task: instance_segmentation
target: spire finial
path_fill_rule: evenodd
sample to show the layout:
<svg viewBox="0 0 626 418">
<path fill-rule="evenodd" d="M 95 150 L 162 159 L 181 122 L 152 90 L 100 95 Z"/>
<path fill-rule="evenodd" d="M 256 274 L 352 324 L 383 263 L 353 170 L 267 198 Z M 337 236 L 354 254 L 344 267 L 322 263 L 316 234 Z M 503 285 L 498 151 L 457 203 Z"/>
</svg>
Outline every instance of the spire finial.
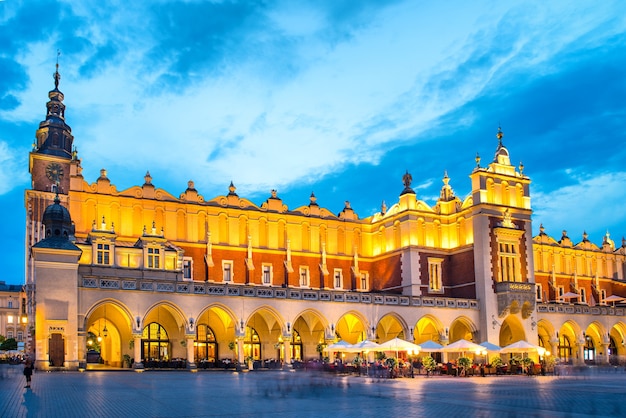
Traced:
<svg viewBox="0 0 626 418">
<path fill-rule="evenodd" d="M 60 53 L 61 55 L 60 49 L 57 49 L 56 72 L 55 70 L 54 76 L 55 84 L 55 89 L 58 89 L 59 82 L 61 77 L 58 71 L 59 67 L 59 59 Z"/>
<path fill-rule="evenodd" d="M 501 129 L 500 124 L 498 127 L 497 137 L 499 141 L 499 144 L 501 147 L 502 143 L 502 139 L 504 135 Z"/>
</svg>

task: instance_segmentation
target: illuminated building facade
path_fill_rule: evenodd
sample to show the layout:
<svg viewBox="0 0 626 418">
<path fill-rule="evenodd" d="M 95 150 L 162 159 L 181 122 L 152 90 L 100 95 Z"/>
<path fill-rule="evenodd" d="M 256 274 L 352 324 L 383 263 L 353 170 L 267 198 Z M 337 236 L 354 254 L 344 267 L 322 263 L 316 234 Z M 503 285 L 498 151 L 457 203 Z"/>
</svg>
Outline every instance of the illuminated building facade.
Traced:
<svg viewBox="0 0 626 418">
<path fill-rule="evenodd" d="M 105 169 L 93 184 L 84 180 L 70 127 L 65 123 L 65 107 L 57 70 L 54 89 L 49 94 L 46 120 L 41 122 L 30 157 L 31 188 L 24 194 L 27 211 L 27 287 L 37 367 L 75 369 L 87 360 L 88 347 L 98 338 L 103 361 L 110 366 L 122 366 L 126 354 L 136 363 L 183 358 L 191 369 L 201 361 L 258 359 L 292 360 L 320 358 L 319 348 L 339 338 L 352 343 L 367 339 L 385 341 L 397 336 L 419 343 L 429 340 L 447 344 L 463 338 L 477 342 L 488 341 L 502 346 L 521 339 L 541 345 L 568 361 L 582 363 L 586 357 L 603 364 L 624 352 L 624 308 L 612 307 L 608 296 L 626 294 L 624 286 L 625 247 L 616 248 L 607 236 L 601 249 L 586 241 L 574 245 L 566 236 L 558 242 L 544 234 L 532 237 L 530 183 L 522 168 L 513 166 L 499 130 L 494 160 L 483 166 L 479 157 L 471 174 L 471 194 L 463 200 L 455 195 L 445 174 L 439 200 L 432 206 L 417 198 L 410 173 L 404 173 L 397 202 L 368 217 L 360 218 L 348 202 L 338 215 L 320 206 L 313 194 L 305 205 L 290 210 L 274 189 L 260 206 L 238 195 L 232 182 L 225 195 L 206 200 L 190 182 L 178 197 L 156 187 L 148 172 L 141 185 L 118 191 Z M 556 303 L 576 292 L 586 304 Z"/>
<path fill-rule="evenodd" d="M 0 281 L 0 335 L 8 339 L 14 339 L 19 343 L 26 343 L 28 332 L 27 327 L 26 304 L 26 298 L 22 285 L 17 285 L 7 284 L 3 281 Z"/>
</svg>

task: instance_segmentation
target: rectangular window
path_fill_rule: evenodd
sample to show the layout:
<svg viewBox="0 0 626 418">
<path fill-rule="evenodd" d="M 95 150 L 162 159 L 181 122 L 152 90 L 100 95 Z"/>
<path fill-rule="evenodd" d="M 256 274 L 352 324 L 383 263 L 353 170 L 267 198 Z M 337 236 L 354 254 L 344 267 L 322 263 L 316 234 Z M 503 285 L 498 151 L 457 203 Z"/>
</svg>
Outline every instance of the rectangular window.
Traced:
<svg viewBox="0 0 626 418">
<path fill-rule="evenodd" d="M 18 331 L 17 334 L 17 341 L 23 341 L 23 333 L 22 331 Z"/>
<path fill-rule="evenodd" d="M 190 257 L 184 257 L 183 260 L 183 278 L 186 280 L 192 280 L 193 276 L 193 268 L 192 270 L 193 264 L 193 259 Z"/>
<path fill-rule="evenodd" d="M 160 248 L 150 247 L 147 249 L 148 255 L 148 268 L 152 268 L 156 269 L 160 268 Z"/>
<path fill-rule="evenodd" d="M 233 280 L 233 265 L 232 261 L 223 261 L 222 265 L 223 271 L 223 282 L 232 282 Z"/>
<path fill-rule="evenodd" d="M 13 331 L 9 330 L 8 332 L 7 330 L 7 339 L 9 339 L 13 338 Z"/>
<path fill-rule="evenodd" d="M 334 272 L 334 288 L 338 289 L 342 289 L 343 287 L 343 279 L 342 270 L 340 269 L 335 269 Z"/>
<path fill-rule="evenodd" d="M 561 302 L 565 301 L 564 300 L 563 298 L 564 292 L 564 287 L 562 286 L 558 286 L 557 289 L 557 300 Z"/>
<path fill-rule="evenodd" d="M 98 243 L 96 247 L 96 259 L 97 264 L 102 265 L 109 265 L 110 263 L 110 244 Z"/>
<path fill-rule="evenodd" d="M 299 282 L 300 287 L 310 287 L 310 282 L 309 278 L 310 278 L 308 266 L 301 266 L 299 270 L 300 272 L 300 284 Z"/>
<path fill-rule="evenodd" d="M 429 257 L 428 260 L 429 287 L 429 292 L 443 292 L 442 277 L 442 267 L 443 259 L 441 258 Z"/>
<path fill-rule="evenodd" d="M 8 303 L 8 308 L 13 308 L 13 300 L 9 300 Z"/>
<path fill-rule="evenodd" d="M 270 264 L 263 264 L 262 267 L 262 283 L 265 285 L 271 285 L 272 281 L 273 272 L 272 265 Z"/>
<path fill-rule="evenodd" d="M 607 303 L 605 302 L 606 296 L 606 290 L 604 289 L 602 289 L 600 295 L 601 293 L 601 303 Z"/>
<path fill-rule="evenodd" d="M 515 244 L 506 242 L 499 242 L 499 278 L 501 282 L 510 282 L 521 281 L 520 277 L 518 281 L 518 274 L 516 274 L 518 269 L 518 252 Z"/>
<path fill-rule="evenodd" d="M 536 301 L 538 302 L 542 302 L 543 300 L 542 296 L 543 294 L 542 289 L 542 285 L 541 284 L 537 284 L 535 285 L 536 291 Z"/>
<path fill-rule="evenodd" d="M 586 303 L 586 291 L 584 288 L 580 288 L 579 291 L 579 302 L 584 303 Z"/>
<path fill-rule="evenodd" d="M 360 272 L 360 290 L 363 291 L 368 291 L 369 289 L 369 276 L 367 272 Z"/>
</svg>

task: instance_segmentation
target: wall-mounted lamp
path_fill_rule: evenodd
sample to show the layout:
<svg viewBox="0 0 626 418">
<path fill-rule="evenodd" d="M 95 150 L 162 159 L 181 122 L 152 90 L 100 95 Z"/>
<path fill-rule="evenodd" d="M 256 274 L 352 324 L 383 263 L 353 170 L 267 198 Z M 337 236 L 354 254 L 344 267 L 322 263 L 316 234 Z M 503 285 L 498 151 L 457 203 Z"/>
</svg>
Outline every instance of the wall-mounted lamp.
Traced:
<svg viewBox="0 0 626 418">
<path fill-rule="evenodd" d="M 331 324 L 331 332 L 334 333 L 335 331 L 335 326 L 332 322 Z"/>
<path fill-rule="evenodd" d="M 446 326 L 445 331 L 445 333 L 446 339 L 449 335 L 449 330 Z"/>
<path fill-rule="evenodd" d="M 194 320 L 193 317 L 190 317 L 189 320 L 190 329 L 193 329 L 194 324 Z"/>
<path fill-rule="evenodd" d="M 496 329 L 496 326 L 501 326 L 501 323 L 495 319 L 495 315 L 492 315 L 492 325 L 493 329 Z"/>
<path fill-rule="evenodd" d="M 532 316 L 530 317 L 531 321 L 531 330 L 534 330 L 537 325 L 537 324 L 533 317 Z"/>
<path fill-rule="evenodd" d="M 240 321 L 240 328 L 243 333 L 244 327 L 244 323 L 242 318 Z"/>
<path fill-rule="evenodd" d="M 141 320 L 142 319 L 138 316 L 136 316 L 136 320 L 137 328 L 138 329 L 140 328 Z"/>
<path fill-rule="evenodd" d="M 287 322 L 287 331 L 289 334 L 291 326 L 290 322 Z"/>
</svg>

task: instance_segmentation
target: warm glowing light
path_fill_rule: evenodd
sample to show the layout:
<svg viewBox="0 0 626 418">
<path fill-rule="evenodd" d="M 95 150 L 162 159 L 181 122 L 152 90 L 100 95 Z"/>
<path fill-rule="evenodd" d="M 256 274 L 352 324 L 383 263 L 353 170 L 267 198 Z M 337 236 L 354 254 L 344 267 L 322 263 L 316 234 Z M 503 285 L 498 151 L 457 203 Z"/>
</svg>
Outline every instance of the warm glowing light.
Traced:
<svg viewBox="0 0 626 418">
<path fill-rule="evenodd" d="M 13 317 L 12 315 L 8 315 L 7 320 L 8 318 L 8 323 L 12 324 L 13 322 Z"/>
</svg>

